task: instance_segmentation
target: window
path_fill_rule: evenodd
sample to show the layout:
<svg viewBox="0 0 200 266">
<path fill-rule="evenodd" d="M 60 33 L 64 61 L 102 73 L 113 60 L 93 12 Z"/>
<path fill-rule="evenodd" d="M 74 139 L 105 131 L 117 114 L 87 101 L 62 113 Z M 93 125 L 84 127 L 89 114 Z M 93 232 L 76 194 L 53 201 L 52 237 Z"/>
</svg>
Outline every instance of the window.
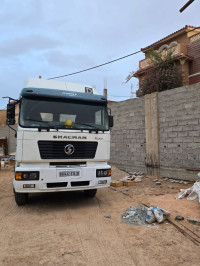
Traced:
<svg viewBox="0 0 200 266">
<path fill-rule="evenodd" d="M 104 131 L 109 130 L 108 121 L 107 107 L 97 102 L 94 103 L 85 101 L 65 100 L 54 99 L 46 98 L 28 98 L 24 97 L 22 100 L 20 112 L 20 118 L 19 122 L 20 126 L 25 127 L 37 127 L 62 128 L 66 128 L 65 121 L 70 120 L 72 121 L 72 125 L 69 129 L 89 129 L 87 130 L 95 129 Z"/>
</svg>

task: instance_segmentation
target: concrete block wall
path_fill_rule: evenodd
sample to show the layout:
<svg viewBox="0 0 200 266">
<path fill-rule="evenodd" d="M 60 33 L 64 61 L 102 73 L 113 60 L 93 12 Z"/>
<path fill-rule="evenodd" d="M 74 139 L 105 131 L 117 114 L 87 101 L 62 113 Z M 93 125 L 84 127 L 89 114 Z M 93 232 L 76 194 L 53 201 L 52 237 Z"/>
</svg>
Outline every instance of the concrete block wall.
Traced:
<svg viewBox="0 0 200 266">
<path fill-rule="evenodd" d="M 159 93 L 158 99 L 159 99 L 158 105 L 159 111 L 160 137 L 160 166 L 180 168 L 189 169 L 200 169 L 200 83 L 190 86 L 183 87 Z"/>
<path fill-rule="evenodd" d="M 113 164 L 120 165 L 123 169 L 123 166 L 127 166 L 133 164 L 133 163 L 138 166 L 143 166 L 145 161 L 146 153 L 145 128 L 145 119 L 144 102 L 144 98 L 139 98 L 137 99 L 130 99 L 125 101 L 113 103 L 109 105 L 111 109 L 114 116 L 114 126 L 111 133 L 111 161 Z"/>
<path fill-rule="evenodd" d="M 3 138 L 7 137 L 8 141 L 8 152 L 9 154 L 15 152 L 16 150 L 16 143 L 15 132 L 6 125 L 7 126 L 0 126 L 0 138 Z M 17 125 L 13 125 L 15 126 L 11 126 L 16 130 L 17 129 Z"/>
<path fill-rule="evenodd" d="M 173 168 L 172 175 L 178 170 L 185 170 L 180 173 L 180 176 L 193 176 L 195 179 L 196 173 L 194 170 L 200 171 L 200 87 L 200 83 L 197 84 L 174 89 L 158 93 L 154 95 L 137 98 L 110 104 L 110 107 L 114 116 L 114 127 L 111 132 L 111 163 L 116 165 L 125 170 L 136 170 L 147 171 L 148 158 L 159 158 L 159 162 L 153 165 L 165 169 Z M 169 171 L 168 170 L 164 172 L 165 176 Z M 157 131 L 159 136 L 154 136 Z M 153 110 L 157 110 L 155 113 Z M 154 143 L 156 141 L 159 143 Z"/>
</svg>

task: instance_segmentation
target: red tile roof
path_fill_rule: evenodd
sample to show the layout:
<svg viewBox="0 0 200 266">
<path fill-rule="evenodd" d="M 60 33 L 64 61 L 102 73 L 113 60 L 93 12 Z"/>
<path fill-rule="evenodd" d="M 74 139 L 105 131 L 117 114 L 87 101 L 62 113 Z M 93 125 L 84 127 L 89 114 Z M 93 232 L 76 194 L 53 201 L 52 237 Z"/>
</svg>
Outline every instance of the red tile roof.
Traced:
<svg viewBox="0 0 200 266">
<path fill-rule="evenodd" d="M 171 40 L 170 39 L 175 37 L 176 36 L 183 34 L 188 31 L 186 30 L 189 29 L 194 29 L 198 28 L 193 26 L 187 25 L 186 26 L 172 33 L 156 42 L 144 48 L 140 48 L 142 49 L 140 50 L 144 52 L 155 46 L 167 40 Z"/>
</svg>

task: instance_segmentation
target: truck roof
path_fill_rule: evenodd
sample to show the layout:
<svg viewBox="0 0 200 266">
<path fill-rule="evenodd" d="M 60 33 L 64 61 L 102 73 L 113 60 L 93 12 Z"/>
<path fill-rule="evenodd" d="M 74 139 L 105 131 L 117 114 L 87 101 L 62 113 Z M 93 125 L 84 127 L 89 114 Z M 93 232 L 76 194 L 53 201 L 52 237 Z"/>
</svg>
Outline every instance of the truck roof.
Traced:
<svg viewBox="0 0 200 266">
<path fill-rule="evenodd" d="M 84 87 L 88 85 L 86 85 L 63 82 L 52 81 L 39 79 L 29 79 L 24 83 L 24 87 L 21 92 L 20 96 L 24 97 L 39 98 L 46 98 L 63 99 L 67 99 L 79 101 L 95 102 L 99 104 L 105 105 L 108 103 L 107 102 L 106 98 L 102 95 L 91 93 L 94 92 L 87 89 L 94 89 L 90 86 L 91 87 Z M 68 89 L 66 89 L 66 84 L 67 86 Z"/>
<path fill-rule="evenodd" d="M 30 78 L 26 80 L 25 81 L 23 87 L 24 88 L 32 88 L 49 89 L 71 91 L 80 92 L 85 93 L 96 94 L 98 95 L 97 91 L 95 90 L 93 86 L 90 85 L 73 83 L 62 81 L 49 80 L 38 78 Z"/>
</svg>

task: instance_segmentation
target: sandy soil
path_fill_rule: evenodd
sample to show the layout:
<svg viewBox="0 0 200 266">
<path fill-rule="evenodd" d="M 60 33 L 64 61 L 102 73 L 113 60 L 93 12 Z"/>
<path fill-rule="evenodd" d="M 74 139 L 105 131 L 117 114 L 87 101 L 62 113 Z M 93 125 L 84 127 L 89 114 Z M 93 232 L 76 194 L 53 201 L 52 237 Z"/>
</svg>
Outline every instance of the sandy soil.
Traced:
<svg viewBox="0 0 200 266">
<path fill-rule="evenodd" d="M 145 178 L 142 182 L 130 187 L 110 188 L 99 190 L 95 198 L 87 200 L 82 192 L 68 193 L 53 193 L 31 195 L 29 204 L 19 208 L 15 203 L 12 190 L 12 183 L 13 171 L 0 171 L 0 265 L 21 265 L 111 265 L 164 266 L 181 265 L 196 266 L 200 265 L 200 246 L 195 245 L 191 240 L 179 232 L 168 222 L 152 227 L 144 226 L 135 226 L 126 224 L 121 221 L 121 216 L 130 205 L 135 207 L 142 203 L 149 205 L 156 205 L 171 212 L 171 220 L 175 222 L 174 217 L 179 214 L 185 217 L 184 222 L 176 222 L 179 226 L 184 225 L 200 237 L 200 227 L 188 223 L 186 218 L 200 218 L 200 207 L 198 201 L 176 200 L 175 195 L 183 185 L 175 184 L 173 189 L 168 188 L 169 182 L 163 181 L 160 187 L 152 181 L 152 177 Z M 128 175 L 113 167 L 113 179 L 118 179 Z M 112 215 L 110 219 L 103 217 L 108 214 Z"/>
</svg>

